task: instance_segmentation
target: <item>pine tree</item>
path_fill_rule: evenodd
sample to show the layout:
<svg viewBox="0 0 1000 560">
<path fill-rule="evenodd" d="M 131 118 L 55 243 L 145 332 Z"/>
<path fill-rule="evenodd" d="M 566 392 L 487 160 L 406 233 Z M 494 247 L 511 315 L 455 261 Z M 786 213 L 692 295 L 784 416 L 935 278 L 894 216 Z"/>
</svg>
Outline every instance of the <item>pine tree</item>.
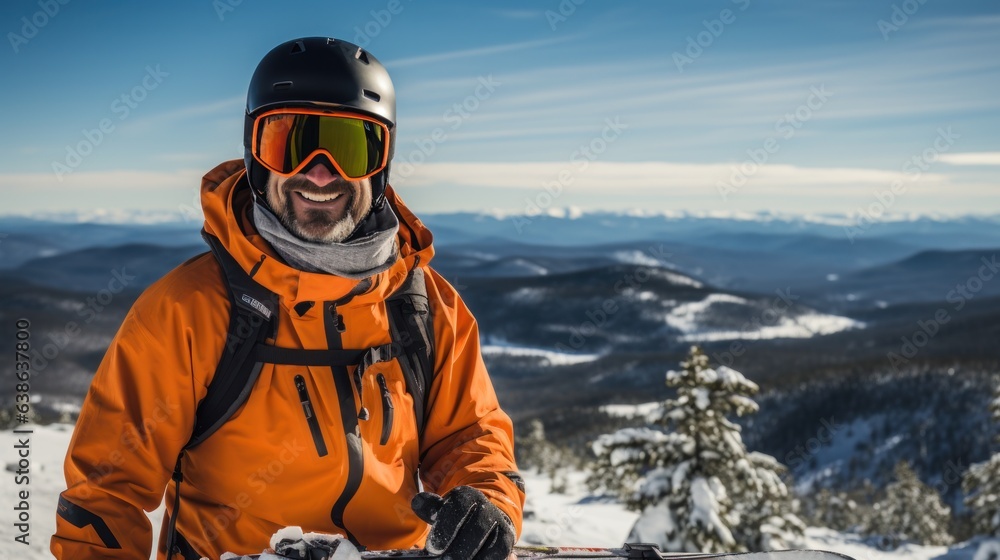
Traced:
<svg viewBox="0 0 1000 560">
<path fill-rule="evenodd" d="M 879 538 L 882 548 L 895 549 L 901 542 L 908 541 L 926 545 L 948 545 L 954 540 L 948 532 L 951 512 L 949 506 L 944 505 L 938 493 L 932 488 L 923 483 L 907 462 L 903 461 L 895 466 L 895 481 L 887 486 L 884 499 L 875 504 L 869 518 L 863 523 L 862 532 L 865 536 Z"/>
<path fill-rule="evenodd" d="M 966 494 L 965 504 L 972 511 L 975 530 L 980 533 L 995 536 L 1000 536 L 1000 453 L 996 453 L 986 461 L 972 465 L 963 479 L 963 489 Z M 990 405 L 990 409 L 994 423 L 1000 425 L 1000 387 L 998 387 L 995 398 Z M 997 440 L 1000 444 L 1000 435 Z"/>
<path fill-rule="evenodd" d="M 827 527 L 839 531 L 852 531 L 861 523 L 861 512 L 856 502 L 843 492 L 834 492 L 825 488 L 818 492 L 815 496 L 810 517 L 810 522 L 822 527 Z"/>
<path fill-rule="evenodd" d="M 576 465 L 577 461 L 570 451 L 553 443 L 546 438 L 544 426 L 541 420 L 533 419 L 529 423 L 528 433 L 523 439 L 519 439 L 515 447 L 518 454 L 518 464 L 523 468 L 535 468 L 539 474 L 544 474 L 550 478 L 550 492 L 561 494 L 566 492 L 568 484 L 567 469 Z"/>
<path fill-rule="evenodd" d="M 751 397 L 758 387 L 738 372 L 726 367 L 710 368 L 707 356 L 695 346 L 680 370 L 667 372 L 666 385 L 676 390 L 676 398 L 667 400 L 653 416 L 654 426 L 624 429 L 600 437 L 593 446 L 597 458 L 588 481 L 592 489 L 604 489 L 614 491 L 628 508 L 643 511 L 628 540 L 657 543 L 665 551 L 688 552 L 718 552 L 785 548 L 802 533 L 803 525 L 792 512 L 792 502 L 787 488 L 780 477 L 785 470 L 773 457 L 756 453 L 748 453 L 742 441 L 741 430 L 729 417 L 755 413 L 758 407 Z"/>
</svg>

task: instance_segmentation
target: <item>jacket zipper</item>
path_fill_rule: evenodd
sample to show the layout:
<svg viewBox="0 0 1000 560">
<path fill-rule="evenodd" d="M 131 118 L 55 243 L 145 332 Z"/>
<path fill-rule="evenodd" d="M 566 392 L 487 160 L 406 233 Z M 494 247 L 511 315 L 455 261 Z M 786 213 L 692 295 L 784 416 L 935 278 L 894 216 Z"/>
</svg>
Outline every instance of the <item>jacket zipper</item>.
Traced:
<svg viewBox="0 0 1000 560">
<path fill-rule="evenodd" d="M 315 446 L 320 457 L 326 456 L 328 452 L 320 427 L 318 420 L 311 402 L 303 375 L 297 375 L 294 379 L 300 400 Z"/>
<path fill-rule="evenodd" d="M 391 397 L 384 375 L 379 373 L 376 378 L 381 391 L 382 400 L 383 420 L 381 436 L 380 441 L 380 445 L 385 445 L 388 441 L 392 430 L 394 407 Z"/>
<path fill-rule="evenodd" d="M 358 412 L 355 407 L 355 394 L 350 374 L 345 366 L 331 366 L 331 372 L 335 386 L 341 415 L 341 422 L 345 435 L 346 451 L 347 477 L 343 490 L 331 508 L 330 517 L 334 525 L 340 528 L 353 544 L 360 546 L 359 542 L 345 522 L 346 507 L 357 493 L 364 478 L 364 447 L 360 437 Z M 348 302 L 354 296 L 353 292 L 337 301 L 323 302 L 327 313 L 324 322 L 328 349 L 343 349 L 342 334 L 345 330 L 343 316 L 337 311 L 337 305 Z M 363 280 L 358 286 L 366 285 Z"/>
</svg>

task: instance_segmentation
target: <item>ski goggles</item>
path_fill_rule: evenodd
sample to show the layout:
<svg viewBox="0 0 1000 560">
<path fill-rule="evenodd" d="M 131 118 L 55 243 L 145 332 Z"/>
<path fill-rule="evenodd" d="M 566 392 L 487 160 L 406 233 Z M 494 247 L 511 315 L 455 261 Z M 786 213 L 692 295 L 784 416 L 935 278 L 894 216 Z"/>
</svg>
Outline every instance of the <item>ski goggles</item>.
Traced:
<svg viewBox="0 0 1000 560">
<path fill-rule="evenodd" d="M 271 171 L 285 177 L 299 173 L 319 154 L 326 155 L 344 179 L 354 181 L 369 177 L 384 169 L 387 165 L 389 132 L 385 124 L 373 118 L 357 114 L 296 108 L 267 111 L 256 118 L 253 125 L 252 150 L 253 157 Z"/>
</svg>

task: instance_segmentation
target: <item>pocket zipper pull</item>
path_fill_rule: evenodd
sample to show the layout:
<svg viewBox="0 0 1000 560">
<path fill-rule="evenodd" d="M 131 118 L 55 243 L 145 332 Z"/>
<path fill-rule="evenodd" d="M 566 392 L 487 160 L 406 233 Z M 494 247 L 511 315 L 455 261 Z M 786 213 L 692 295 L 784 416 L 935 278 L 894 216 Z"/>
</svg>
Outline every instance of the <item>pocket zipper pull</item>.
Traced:
<svg viewBox="0 0 1000 560">
<path fill-rule="evenodd" d="M 383 418 L 382 431 L 380 439 L 380 445 L 385 445 L 388 441 L 392 431 L 393 415 L 393 411 L 394 407 L 390 392 L 385 378 L 383 374 L 379 373 L 376 378 L 381 391 L 383 414 Z"/>
</svg>

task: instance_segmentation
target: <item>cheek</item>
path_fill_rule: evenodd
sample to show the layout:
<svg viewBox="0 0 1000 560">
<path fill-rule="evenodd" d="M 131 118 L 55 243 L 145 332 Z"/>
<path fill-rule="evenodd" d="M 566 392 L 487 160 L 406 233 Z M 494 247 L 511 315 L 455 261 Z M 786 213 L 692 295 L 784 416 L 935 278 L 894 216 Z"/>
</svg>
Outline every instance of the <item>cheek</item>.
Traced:
<svg viewBox="0 0 1000 560">
<path fill-rule="evenodd" d="M 355 188 L 354 192 L 356 203 L 356 207 L 359 209 L 366 209 L 370 206 L 371 202 L 370 188 L 361 186 Z"/>
<path fill-rule="evenodd" d="M 283 203 L 285 198 L 282 190 L 279 184 L 273 181 L 269 185 L 268 192 L 268 196 L 273 207 L 277 207 Z"/>
</svg>

